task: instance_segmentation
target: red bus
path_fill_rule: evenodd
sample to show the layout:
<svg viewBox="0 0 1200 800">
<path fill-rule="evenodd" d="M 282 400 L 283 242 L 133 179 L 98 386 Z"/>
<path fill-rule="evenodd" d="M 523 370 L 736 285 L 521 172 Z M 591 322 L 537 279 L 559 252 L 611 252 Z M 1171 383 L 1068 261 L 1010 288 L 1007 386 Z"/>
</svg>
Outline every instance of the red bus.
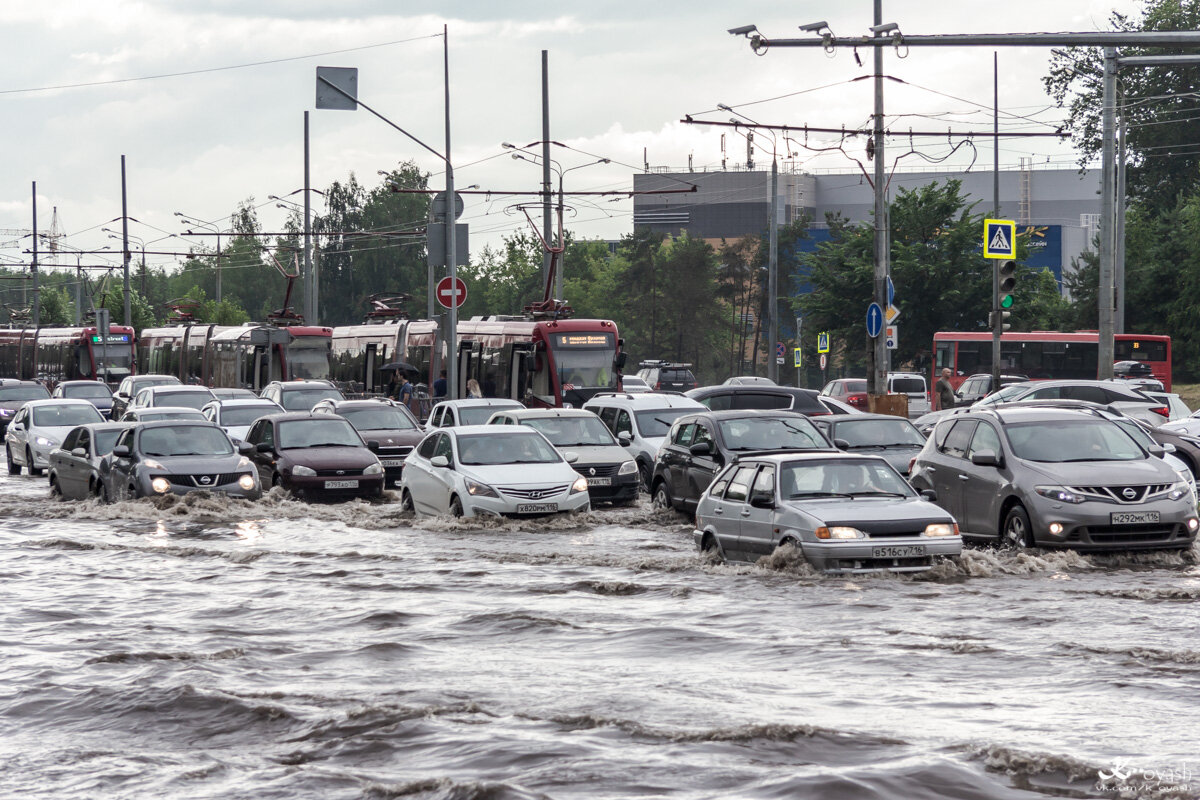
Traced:
<svg viewBox="0 0 1200 800">
<path fill-rule="evenodd" d="M 174 375 L 182 382 L 217 387 L 238 387 L 260 391 L 269 381 L 307 378 L 324 379 L 329 378 L 329 359 L 332 328 L 320 326 L 299 326 L 281 327 L 257 324 L 230 326 L 192 323 L 165 327 L 144 329 L 138 341 L 139 364 L 144 372 Z"/>
<path fill-rule="evenodd" d="M 1098 375 L 1098 333 L 1094 331 L 1062 332 L 1003 332 L 1001 340 L 1001 373 L 1025 375 L 1031 379 L 1096 379 Z M 949 367 L 952 372 L 951 383 L 956 388 L 971 374 L 992 372 L 992 333 L 988 331 L 974 332 L 935 332 L 934 337 L 934 361 L 931 386 L 935 384 L 943 368 Z M 1148 365 L 1167 391 L 1171 390 L 1171 341 L 1169 336 L 1144 334 L 1116 334 L 1114 346 L 1114 361 L 1139 361 Z"/>
<path fill-rule="evenodd" d="M 106 342 L 102 342 L 97 327 L 45 327 L 34 329 L 0 329 L 0 377 L 42 381 L 52 389 L 58 382 L 66 380 L 97 379 L 116 384 L 134 371 L 135 357 L 133 328 L 111 324 Z"/>
</svg>

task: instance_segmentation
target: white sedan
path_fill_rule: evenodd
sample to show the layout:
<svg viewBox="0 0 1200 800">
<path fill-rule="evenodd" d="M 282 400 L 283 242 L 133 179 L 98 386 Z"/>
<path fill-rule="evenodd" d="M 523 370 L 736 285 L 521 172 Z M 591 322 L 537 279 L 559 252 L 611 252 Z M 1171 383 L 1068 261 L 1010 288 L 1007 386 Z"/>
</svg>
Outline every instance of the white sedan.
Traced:
<svg viewBox="0 0 1200 800">
<path fill-rule="evenodd" d="M 471 425 L 440 429 L 429 433 L 406 459 L 401 484 L 401 501 L 404 508 L 428 515 L 450 514 L 454 516 L 501 515 L 539 515 L 590 509 L 587 479 L 575 472 L 566 458 L 557 451 L 540 432 L 521 426 L 506 427 Z"/>
<path fill-rule="evenodd" d="M 31 475 L 40 475 L 49 464 L 49 452 L 61 445 L 65 436 L 73 429 L 81 425 L 104 422 L 103 418 L 92 403 L 87 400 L 56 398 L 31 401 L 22 406 L 8 427 L 5 437 L 8 471 L 10 475 L 17 475 L 24 466 Z"/>
</svg>

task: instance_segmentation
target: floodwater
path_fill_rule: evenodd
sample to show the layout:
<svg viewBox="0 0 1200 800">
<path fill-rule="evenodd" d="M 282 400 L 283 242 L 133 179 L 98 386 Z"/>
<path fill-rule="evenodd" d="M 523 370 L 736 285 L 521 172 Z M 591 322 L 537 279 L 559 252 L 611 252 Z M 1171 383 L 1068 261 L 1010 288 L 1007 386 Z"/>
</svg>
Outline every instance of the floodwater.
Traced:
<svg viewBox="0 0 1200 800">
<path fill-rule="evenodd" d="M 919 577 L 818 576 L 787 552 L 755 565 L 715 565 L 696 553 L 684 518 L 643 506 L 552 520 L 480 523 L 414 519 L 391 504 L 306 505 L 273 493 L 256 504 L 205 497 L 101 505 L 50 500 L 43 478 L 0 478 L 0 796 L 57 798 L 488 798 L 855 798 L 1200 797 L 1200 644 L 1197 640 L 1200 575 L 1195 554 L 1108 557 L 974 550 Z"/>
</svg>

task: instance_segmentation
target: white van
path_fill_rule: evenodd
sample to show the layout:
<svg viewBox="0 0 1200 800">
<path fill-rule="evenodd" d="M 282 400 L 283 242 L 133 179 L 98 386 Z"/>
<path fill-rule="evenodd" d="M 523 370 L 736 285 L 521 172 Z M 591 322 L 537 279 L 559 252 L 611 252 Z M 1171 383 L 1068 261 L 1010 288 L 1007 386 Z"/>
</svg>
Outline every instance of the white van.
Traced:
<svg viewBox="0 0 1200 800">
<path fill-rule="evenodd" d="M 908 395 L 908 415 L 910 419 L 924 415 L 931 410 L 930 398 L 926 379 L 923 375 L 915 373 L 898 373 L 888 373 L 887 380 L 888 384 L 887 389 L 888 393 L 904 394 Z"/>
</svg>

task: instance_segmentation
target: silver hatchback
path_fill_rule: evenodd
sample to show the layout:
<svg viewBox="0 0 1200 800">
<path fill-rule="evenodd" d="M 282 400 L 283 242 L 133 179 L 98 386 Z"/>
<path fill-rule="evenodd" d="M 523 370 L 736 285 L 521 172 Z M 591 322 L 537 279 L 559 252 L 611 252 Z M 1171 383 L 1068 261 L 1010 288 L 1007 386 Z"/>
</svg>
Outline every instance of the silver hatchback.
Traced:
<svg viewBox="0 0 1200 800">
<path fill-rule="evenodd" d="M 876 571 L 909 572 L 929 570 L 938 557 L 958 556 L 963 546 L 954 517 L 913 490 L 882 457 L 829 452 L 765 454 L 739 460 L 724 468 L 700 498 L 696 514 L 695 542 L 700 549 L 730 560 L 755 561 L 785 545 L 797 548 L 815 568 L 829 572 L 852 573 Z"/>
<path fill-rule="evenodd" d="M 961 411 L 939 422 L 916 460 L 909 480 L 915 488 L 936 491 L 937 503 L 958 519 L 964 537 L 1019 548 L 1032 546 L 1063 547 L 1084 551 L 1190 549 L 1200 523 L 1188 484 L 1161 459 L 1162 447 L 1143 448 L 1112 421 L 1083 410 L 1002 406 Z"/>
</svg>

